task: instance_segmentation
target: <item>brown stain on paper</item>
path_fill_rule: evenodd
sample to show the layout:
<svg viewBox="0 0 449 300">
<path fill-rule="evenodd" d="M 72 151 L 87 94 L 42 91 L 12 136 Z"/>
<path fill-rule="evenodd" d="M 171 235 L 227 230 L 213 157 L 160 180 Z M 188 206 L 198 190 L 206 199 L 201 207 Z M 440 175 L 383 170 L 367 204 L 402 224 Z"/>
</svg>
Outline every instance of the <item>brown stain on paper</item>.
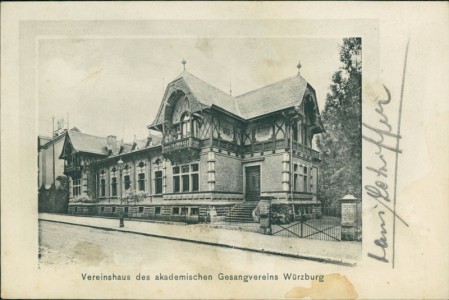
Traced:
<svg viewBox="0 0 449 300">
<path fill-rule="evenodd" d="M 92 265 L 97 265 L 101 262 L 102 262 L 109 259 L 105 259 L 106 255 L 101 246 L 85 241 L 79 241 L 75 246 L 73 250 L 73 255 L 78 259 L 81 261 L 85 262 Z"/>
<path fill-rule="evenodd" d="M 302 299 L 308 297 L 311 299 L 356 299 L 358 296 L 353 284 L 349 281 L 347 277 L 338 273 L 333 273 L 324 276 L 323 282 L 316 281 L 312 281 L 312 285 L 310 288 L 300 287 L 296 287 L 290 290 L 285 296 L 287 298 L 297 298 Z"/>
</svg>

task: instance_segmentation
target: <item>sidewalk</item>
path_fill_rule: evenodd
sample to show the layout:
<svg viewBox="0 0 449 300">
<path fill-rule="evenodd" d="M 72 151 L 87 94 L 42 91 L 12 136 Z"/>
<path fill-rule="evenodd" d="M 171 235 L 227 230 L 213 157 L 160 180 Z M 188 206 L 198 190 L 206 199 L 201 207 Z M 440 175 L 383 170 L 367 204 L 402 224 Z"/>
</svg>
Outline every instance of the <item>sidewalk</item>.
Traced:
<svg viewBox="0 0 449 300">
<path fill-rule="evenodd" d="M 106 230 L 111 230 L 125 232 L 175 240 L 225 247 L 270 254 L 275 255 L 280 255 L 329 263 L 352 266 L 355 265 L 361 256 L 361 243 L 357 242 L 340 242 L 306 239 L 264 235 L 258 233 L 214 228 L 206 224 L 189 225 L 179 224 L 169 224 L 145 222 L 125 219 L 125 228 L 120 228 L 118 219 L 64 215 L 44 213 L 39 213 L 39 220 L 49 221 L 84 226 Z"/>
</svg>

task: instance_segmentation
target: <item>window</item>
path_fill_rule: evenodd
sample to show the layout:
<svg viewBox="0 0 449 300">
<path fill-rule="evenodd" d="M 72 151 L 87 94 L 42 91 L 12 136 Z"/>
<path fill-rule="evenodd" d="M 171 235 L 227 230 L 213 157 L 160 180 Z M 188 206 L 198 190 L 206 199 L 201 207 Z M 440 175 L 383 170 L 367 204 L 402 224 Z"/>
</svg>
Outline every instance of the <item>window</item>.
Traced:
<svg viewBox="0 0 449 300">
<path fill-rule="evenodd" d="M 179 176 L 175 176 L 174 179 L 174 192 L 180 192 L 180 180 Z"/>
<path fill-rule="evenodd" d="M 73 193 L 73 197 L 76 197 L 81 195 L 81 180 L 79 179 L 74 179 L 73 182 L 73 189 L 72 187 Z"/>
<path fill-rule="evenodd" d="M 299 143 L 303 143 L 303 133 L 302 135 L 303 129 L 303 125 L 302 127 L 301 122 L 298 122 L 297 129 L 297 138 Z"/>
<path fill-rule="evenodd" d="M 182 137 L 186 137 L 190 136 L 191 127 L 190 120 L 190 114 L 188 113 L 184 113 L 181 119 L 182 124 L 182 128 L 181 131 Z"/>
<path fill-rule="evenodd" d="M 292 125 L 292 129 L 293 141 L 298 141 L 298 125 L 299 124 L 295 123 L 293 124 Z"/>
<path fill-rule="evenodd" d="M 172 215 L 179 215 L 179 207 L 173 207 L 172 210 Z"/>
<path fill-rule="evenodd" d="M 112 207 L 112 213 L 115 213 L 116 211 L 116 207 Z"/>
<path fill-rule="evenodd" d="M 116 197 L 117 195 L 117 171 L 115 167 L 111 170 L 111 195 L 112 197 Z"/>
<path fill-rule="evenodd" d="M 298 168 L 298 164 L 294 164 L 293 177 L 293 190 L 295 191 L 299 191 L 299 179 Z"/>
<path fill-rule="evenodd" d="M 317 191 L 317 186 L 318 174 L 318 170 L 316 167 L 312 167 L 310 171 L 309 181 L 310 183 L 310 190 L 312 193 L 316 193 Z"/>
<path fill-rule="evenodd" d="M 197 164 L 193 164 L 191 165 L 191 169 L 192 175 L 191 173 L 192 183 L 192 191 L 198 191 L 199 189 L 199 175 L 198 173 L 199 169 L 199 165 Z"/>
<path fill-rule="evenodd" d="M 299 185 L 298 180 L 299 175 L 298 174 L 294 174 L 294 182 L 293 189 L 294 191 L 298 191 L 298 183 Z"/>
<path fill-rule="evenodd" d="M 141 191 L 145 191 L 145 164 L 142 162 L 140 162 L 137 168 L 138 178 L 138 190 Z"/>
<path fill-rule="evenodd" d="M 75 207 L 75 212 L 79 211 L 78 210 L 78 207 Z"/>
<path fill-rule="evenodd" d="M 308 167 L 300 164 L 294 164 L 293 173 L 293 190 L 296 191 L 306 192 L 310 191 L 309 187 L 308 186 L 309 181 L 310 181 L 308 177 Z"/>
<path fill-rule="evenodd" d="M 302 132 L 303 136 L 303 140 L 302 138 L 303 144 L 304 144 L 309 147 L 311 146 L 311 141 L 307 127 L 307 125 L 305 124 L 302 126 L 303 128 Z"/>
<path fill-rule="evenodd" d="M 143 213 L 144 211 L 144 207 L 139 207 L 138 210 L 139 213 Z"/>
<path fill-rule="evenodd" d="M 182 207 L 181 210 L 181 215 L 187 215 L 188 213 L 188 208 L 186 207 Z"/>
<path fill-rule="evenodd" d="M 128 207 L 124 207 L 124 213 L 127 214 L 129 210 L 129 208 Z"/>
<path fill-rule="evenodd" d="M 100 209 L 101 212 L 104 212 L 104 208 L 103 205 Z"/>
<path fill-rule="evenodd" d="M 183 192 L 187 192 L 189 191 L 190 183 L 189 179 L 189 175 L 182 175 L 182 190 Z"/>
<path fill-rule="evenodd" d="M 162 188 L 163 184 L 162 183 L 163 178 L 162 175 L 162 171 L 156 171 L 155 174 L 155 193 L 158 194 L 162 194 Z"/>
<path fill-rule="evenodd" d="M 188 165 L 177 166 L 173 167 L 173 190 L 175 193 L 180 192 L 190 192 L 199 190 L 199 164 L 192 164 Z"/>
<path fill-rule="evenodd" d="M 155 214 L 159 215 L 160 213 L 161 215 L 161 207 L 155 207 Z"/>
<path fill-rule="evenodd" d="M 99 196 L 101 197 L 105 197 L 106 195 L 106 177 L 105 172 L 106 171 L 102 170 L 99 175 L 100 180 L 99 191 Z"/>
<path fill-rule="evenodd" d="M 307 179 L 308 173 L 308 168 L 306 167 L 304 167 L 304 184 L 303 189 L 304 187 L 304 192 L 307 192 L 308 190 L 307 185 L 308 177 Z"/>
<path fill-rule="evenodd" d="M 131 185 L 130 175 L 125 175 L 124 178 L 124 184 L 125 190 L 126 190 L 130 189 Z"/>
<path fill-rule="evenodd" d="M 226 135 L 230 136 L 231 134 L 231 129 L 229 127 L 225 127 L 224 125 L 223 129 L 223 133 Z"/>
<path fill-rule="evenodd" d="M 101 178 L 100 181 L 100 197 L 105 197 L 106 185 L 106 180 L 103 178 Z"/>
<path fill-rule="evenodd" d="M 199 213 L 199 208 L 191 208 L 190 213 L 190 215 L 198 215 Z"/>
<path fill-rule="evenodd" d="M 223 124 L 222 127 L 222 133 L 221 138 L 224 140 L 229 141 L 233 141 L 234 139 L 234 135 L 233 130 L 231 126 L 232 125 L 227 124 Z"/>
<path fill-rule="evenodd" d="M 198 173 L 191 175 L 192 179 L 192 191 L 198 191 L 199 189 L 199 177 Z"/>
<path fill-rule="evenodd" d="M 145 191 L 145 175 L 144 173 L 140 173 L 139 175 L 138 173 L 138 185 L 139 191 Z"/>
<path fill-rule="evenodd" d="M 112 195 L 113 197 L 117 196 L 117 178 L 115 177 L 113 177 L 111 183 Z"/>
</svg>

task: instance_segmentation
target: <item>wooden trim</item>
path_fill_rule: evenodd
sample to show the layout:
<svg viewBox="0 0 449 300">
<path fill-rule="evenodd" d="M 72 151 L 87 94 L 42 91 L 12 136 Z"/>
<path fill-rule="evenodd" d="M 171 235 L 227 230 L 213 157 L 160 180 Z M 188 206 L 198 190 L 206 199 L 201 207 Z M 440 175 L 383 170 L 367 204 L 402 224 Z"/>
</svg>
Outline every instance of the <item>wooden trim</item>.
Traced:
<svg viewBox="0 0 449 300">
<path fill-rule="evenodd" d="M 265 157 L 261 157 L 263 156 L 259 157 L 255 157 L 242 159 L 242 163 L 248 163 L 255 162 L 264 161 L 265 159 Z"/>
</svg>

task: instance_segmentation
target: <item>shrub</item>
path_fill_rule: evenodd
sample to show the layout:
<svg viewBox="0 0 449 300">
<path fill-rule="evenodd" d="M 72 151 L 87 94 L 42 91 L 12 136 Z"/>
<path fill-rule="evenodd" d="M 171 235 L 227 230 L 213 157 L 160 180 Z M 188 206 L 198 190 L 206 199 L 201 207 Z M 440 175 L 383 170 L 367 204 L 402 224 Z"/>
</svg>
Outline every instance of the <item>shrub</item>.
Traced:
<svg viewBox="0 0 449 300">
<path fill-rule="evenodd" d="M 145 192 L 146 191 L 135 191 L 130 189 L 125 192 L 124 200 L 129 203 L 137 202 L 141 202 L 142 201 L 148 196 Z"/>
<path fill-rule="evenodd" d="M 271 205 L 271 223 L 276 224 L 287 224 L 293 221 L 294 218 L 292 209 L 291 205 L 287 204 L 275 204 Z"/>
<path fill-rule="evenodd" d="M 73 203 L 91 203 L 95 202 L 94 200 L 87 195 L 83 195 L 85 194 L 78 196 L 74 198 L 69 202 Z"/>
</svg>

